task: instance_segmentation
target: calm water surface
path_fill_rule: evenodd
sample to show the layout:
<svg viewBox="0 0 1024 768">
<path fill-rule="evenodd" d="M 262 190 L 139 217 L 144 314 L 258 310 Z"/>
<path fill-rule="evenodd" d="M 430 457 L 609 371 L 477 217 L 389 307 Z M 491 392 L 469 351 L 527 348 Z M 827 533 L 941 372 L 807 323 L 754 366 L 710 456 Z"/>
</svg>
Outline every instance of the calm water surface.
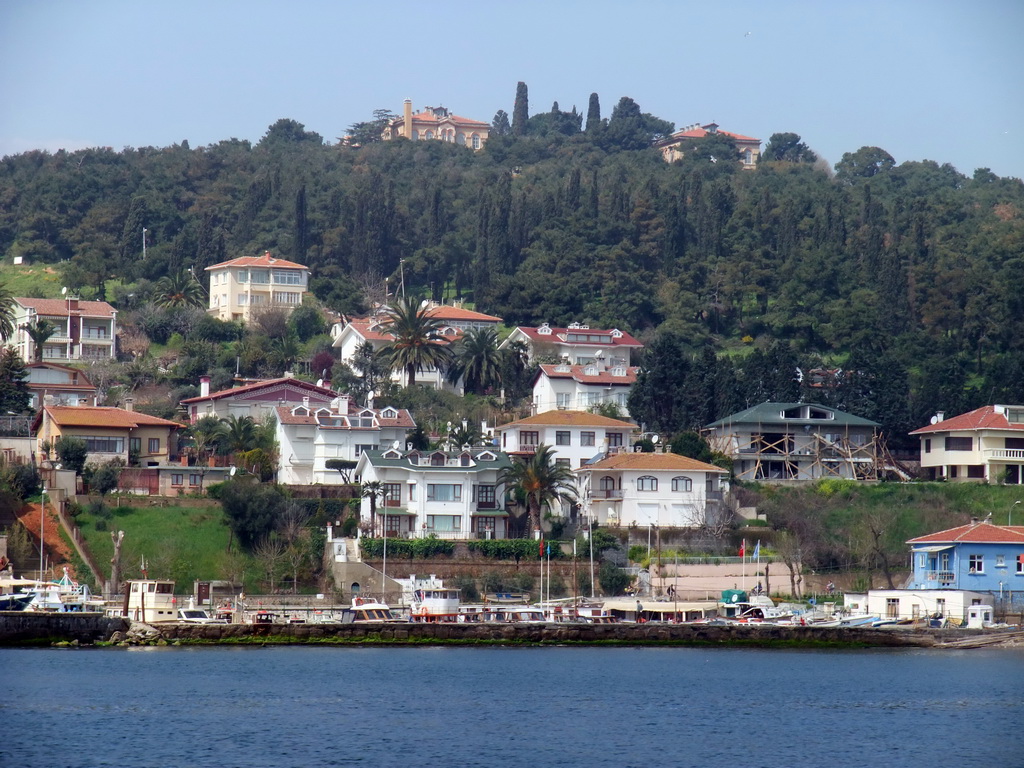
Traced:
<svg viewBox="0 0 1024 768">
<path fill-rule="evenodd" d="M 57 650 L 0 649 L 0 765 L 4 768 L 223 766 L 488 766 L 744 766 L 840 767 L 1024 766 L 1024 651 L 855 651 L 837 652 L 680 649 L 322 648 L 244 648 Z"/>
</svg>

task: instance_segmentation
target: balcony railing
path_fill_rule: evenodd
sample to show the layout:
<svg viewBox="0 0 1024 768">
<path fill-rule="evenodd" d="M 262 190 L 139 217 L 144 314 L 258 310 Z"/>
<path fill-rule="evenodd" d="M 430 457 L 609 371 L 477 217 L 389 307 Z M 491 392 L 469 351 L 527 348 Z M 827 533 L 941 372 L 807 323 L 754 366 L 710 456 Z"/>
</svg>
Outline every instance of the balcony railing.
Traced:
<svg viewBox="0 0 1024 768">
<path fill-rule="evenodd" d="M 499 507 L 496 500 L 489 500 L 487 501 L 477 501 L 475 506 L 476 510 L 480 511 L 493 510 L 497 510 Z"/>
<path fill-rule="evenodd" d="M 1001 449 L 986 449 L 985 454 L 986 458 L 991 459 L 1001 459 L 1024 460 L 1024 449 L 1011 449 L 1003 448 Z"/>
<path fill-rule="evenodd" d="M 955 573 L 950 571 L 927 571 L 925 575 L 927 581 L 936 581 L 944 583 L 950 583 L 955 582 L 956 578 Z"/>
<path fill-rule="evenodd" d="M 518 449 L 518 453 L 536 453 L 538 446 L 537 444 L 524 444 L 520 443 Z"/>
<path fill-rule="evenodd" d="M 599 489 L 597 490 L 593 490 L 590 495 L 591 499 L 623 499 L 623 491 L 620 489 Z"/>
</svg>

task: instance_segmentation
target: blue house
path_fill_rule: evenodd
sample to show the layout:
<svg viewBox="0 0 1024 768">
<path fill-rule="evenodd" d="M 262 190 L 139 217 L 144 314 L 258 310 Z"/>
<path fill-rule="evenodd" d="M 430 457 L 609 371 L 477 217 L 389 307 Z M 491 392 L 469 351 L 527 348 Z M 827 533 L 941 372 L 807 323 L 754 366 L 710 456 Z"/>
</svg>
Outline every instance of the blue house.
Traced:
<svg viewBox="0 0 1024 768">
<path fill-rule="evenodd" d="M 930 534 L 910 540 L 913 571 L 910 589 L 958 589 L 991 594 L 1001 599 L 1019 603 L 1024 601 L 1024 526 L 999 526 L 986 522 L 973 521 L 970 524 Z"/>
</svg>

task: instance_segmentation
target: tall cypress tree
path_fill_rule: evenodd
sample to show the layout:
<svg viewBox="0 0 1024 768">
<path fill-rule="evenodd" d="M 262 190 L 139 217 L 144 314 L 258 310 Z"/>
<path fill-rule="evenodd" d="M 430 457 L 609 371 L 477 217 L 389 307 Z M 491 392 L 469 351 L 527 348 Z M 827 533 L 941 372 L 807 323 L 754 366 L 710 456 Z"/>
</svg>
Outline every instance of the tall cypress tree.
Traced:
<svg viewBox="0 0 1024 768">
<path fill-rule="evenodd" d="M 524 81 L 518 82 L 514 106 L 512 122 L 512 135 L 517 136 L 525 135 L 529 117 L 528 102 L 528 88 Z"/>
<path fill-rule="evenodd" d="M 600 128 L 602 124 L 601 120 L 599 99 L 598 94 L 595 92 L 590 95 L 585 127 L 586 133 L 593 133 Z"/>
</svg>

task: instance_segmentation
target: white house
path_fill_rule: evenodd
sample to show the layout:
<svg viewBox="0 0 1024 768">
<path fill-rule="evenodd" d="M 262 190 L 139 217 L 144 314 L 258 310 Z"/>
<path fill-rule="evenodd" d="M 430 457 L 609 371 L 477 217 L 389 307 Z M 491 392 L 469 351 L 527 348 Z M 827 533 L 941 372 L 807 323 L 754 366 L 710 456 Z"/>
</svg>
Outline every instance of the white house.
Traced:
<svg viewBox="0 0 1024 768">
<path fill-rule="evenodd" d="M 378 410 L 356 407 L 346 394 L 334 399 L 328 407 L 311 404 L 308 400 L 303 404 L 291 406 L 278 406 L 275 410 L 277 421 L 275 436 L 279 446 L 278 482 L 288 485 L 340 485 L 346 480 L 339 471 L 326 466 L 327 461 L 333 459 L 356 461 L 364 451 L 397 445 L 404 448 L 407 433 L 416 426 L 409 411 L 388 406 Z"/>
<path fill-rule="evenodd" d="M 269 251 L 258 257 L 241 257 L 207 267 L 205 271 L 209 273 L 209 314 L 224 321 L 237 320 L 249 321 L 252 310 L 274 307 L 279 307 L 290 311 L 301 304 L 308 287 L 309 269 L 304 265 L 273 257 Z"/>
<path fill-rule="evenodd" d="M 659 452 L 645 453 L 621 451 L 576 469 L 583 512 L 601 524 L 615 526 L 698 527 L 716 522 L 722 499 L 727 470 L 676 454 Z"/>
<path fill-rule="evenodd" d="M 556 461 L 576 469 L 600 454 L 630 445 L 636 426 L 632 423 L 588 412 L 569 410 L 551 410 L 500 426 L 495 430 L 498 436 L 498 445 L 503 452 L 528 458 L 536 452 L 537 446 L 543 444 L 551 447 Z"/>
<path fill-rule="evenodd" d="M 523 342 L 528 348 L 530 360 L 544 359 L 565 361 L 571 365 L 584 365 L 596 362 L 601 356 L 609 367 L 627 367 L 631 365 L 634 352 L 644 348 L 642 344 L 629 334 L 617 329 L 591 329 L 588 324 L 573 323 L 564 328 L 553 327 L 546 323 L 538 327 L 516 327 L 499 347 L 506 348 L 516 342 Z"/>
<path fill-rule="evenodd" d="M 499 483 L 499 475 L 510 463 L 508 456 L 494 449 L 466 447 L 456 451 L 387 449 L 362 451 L 355 471 L 362 483 L 381 482 L 382 495 L 376 499 L 376 521 L 371 514 L 371 498 L 362 498 L 361 519 L 372 522 L 379 536 L 382 524 L 389 537 L 422 537 L 431 535 L 447 539 L 506 538 L 508 529 L 504 487 Z"/>
<path fill-rule="evenodd" d="M 383 308 L 370 317 L 348 319 L 333 326 L 330 333 L 334 339 L 333 346 L 338 350 L 341 361 L 351 365 L 359 347 L 368 342 L 377 351 L 387 348 L 395 338 L 383 329 L 389 321 L 388 308 Z M 501 322 L 501 318 L 465 309 L 458 306 L 434 305 L 427 311 L 431 318 L 440 321 L 440 336 L 449 343 L 457 341 L 464 332 L 472 328 L 496 328 Z M 445 378 L 445 371 L 430 367 L 416 374 L 417 384 L 440 388 L 450 387 Z M 406 373 L 403 369 L 392 372 L 392 380 L 400 385 L 405 383 Z"/>
<path fill-rule="evenodd" d="M 15 330 L 12 342 L 21 358 L 27 362 L 35 359 L 35 346 L 25 329 L 26 325 L 33 326 L 39 321 L 45 320 L 56 329 L 54 333 L 44 344 L 41 357 L 43 361 L 96 360 L 116 358 L 115 344 L 117 329 L 116 318 L 117 312 L 109 303 L 101 301 L 83 301 L 76 297 L 69 296 L 62 299 L 17 298 L 13 300 L 13 323 Z"/>
<path fill-rule="evenodd" d="M 932 423 L 909 434 L 919 436 L 921 447 L 921 467 L 929 479 L 942 479 L 955 481 L 1003 482 L 1009 484 L 1024 484 L 1024 405 L 997 405 L 984 407 L 947 419 L 941 411 L 933 417 Z"/>
<path fill-rule="evenodd" d="M 855 606 L 868 615 L 875 616 L 881 619 L 925 619 L 936 615 L 945 618 L 966 622 L 969 608 L 976 605 L 991 604 L 991 595 L 966 590 L 948 589 L 941 590 L 884 589 L 867 591 L 866 595 L 855 596 L 851 595 L 844 598 L 844 604 L 848 607 Z"/>
<path fill-rule="evenodd" d="M 608 367 L 600 351 L 596 360 L 585 364 L 541 364 L 533 382 L 533 411 L 539 413 L 557 409 L 582 410 L 609 404 L 615 406 L 620 414 L 628 416 L 628 397 L 637 379 L 639 367 L 616 364 Z"/>
</svg>

